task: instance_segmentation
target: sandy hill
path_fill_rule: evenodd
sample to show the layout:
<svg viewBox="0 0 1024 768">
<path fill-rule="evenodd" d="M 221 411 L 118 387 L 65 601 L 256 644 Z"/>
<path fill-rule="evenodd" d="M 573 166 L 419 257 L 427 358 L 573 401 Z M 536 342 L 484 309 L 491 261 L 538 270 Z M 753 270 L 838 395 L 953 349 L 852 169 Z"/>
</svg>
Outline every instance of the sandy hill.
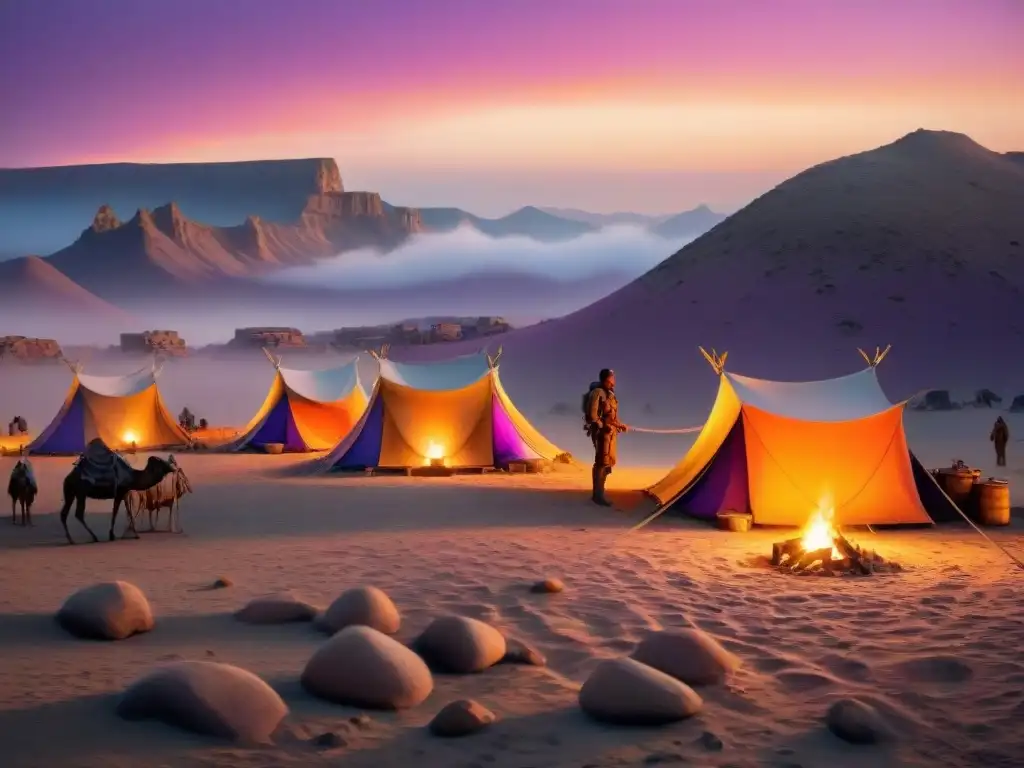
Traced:
<svg viewBox="0 0 1024 768">
<path fill-rule="evenodd" d="M 157 287 L 171 289 L 176 284 L 201 284 L 222 279 L 256 277 L 286 266 L 301 265 L 346 250 L 367 246 L 388 249 L 400 244 L 407 236 L 423 229 L 416 210 L 386 206 L 377 193 L 351 192 L 328 192 L 310 195 L 298 220 L 293 223 L 268 222 L 250 215 L 238 226 L 220 227 L 199 223 L 185 216 L 175 202 L 152 210 L 140 209 L 128 222 L 121 222 L 109 206 L 101 206 L 89 227 L 71 245 L 49 256 L 48 261 L 72 280 L 108 299 L 115 300 L 132 291 Z"/>
<path fill-rule="evenodd" d="M 134 323 L 132 315 L 105 301 L 76 283 L 39 256 L 28 256 L 0 262 L 0 281 L 4 294 L 0 304 L 0 335 L 17 334 L 75 340 L 92 339 L 99 335 L 107 336 L 131 329 Z"/>
<path fill-rule="evenodd" d="M 514 333 L 505 341 L 509 378 L 519 369 L 532 378 L 543 367 L 560 399 L 568 398 L 604 364 L 623 372 L 621 387 L 635 398 L 668 403 L 690 387 L 703 393 L 698 407 L 706 407 L 716 382 L 697 350 L 698 345 L 730 350 L 730 369 L 758 376 L 782 378 L 827 377 L 855 370 L 862 364 L 855 348 L 894 344 L 879 374 L 894 398 L 924 387 L 966 385 L 1024 390 L 1024 364 L 1019 355 L 1024 339 L 1024 167 L 957 134 L 921 130 L 881 148 L 818 165 L 779 185 L 626 287 L 573 315 Z"/>
<path fill-rule="evenodd" d="M 252 216 L 275 222 L 292 222 L 301 214 L 309 195 L 344 192 L 341 175 L 335 160 L 326 158 L 214 163 L 139 164 L 123 163 L 0 170 L 0 251 L 50 253 L 69 244 L 77 237 L 83 224 L 104 203 L 124 215 L 141 208 L 153 208 L 175 200 L 188 217 L 226 227 Z"/>
</svg>

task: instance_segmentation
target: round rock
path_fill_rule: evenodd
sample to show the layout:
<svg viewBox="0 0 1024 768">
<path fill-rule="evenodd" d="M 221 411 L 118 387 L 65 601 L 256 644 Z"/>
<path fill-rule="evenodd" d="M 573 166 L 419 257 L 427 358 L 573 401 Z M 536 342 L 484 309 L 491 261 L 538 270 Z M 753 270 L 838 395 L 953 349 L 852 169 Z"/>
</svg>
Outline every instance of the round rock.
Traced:
<svg viewBox="0 0 1024 768">
<path fill-rule="evenodd" d="M 247 605 L 235 612 L 234 616 L 237 620 L 245 623 L 263 625 L 313 621 L 319 613 L 319 608 L 295 596 L 287 594 L 260 597 L 252 600 Z"/>
<path fill-rule="evenodd" d="M 507 650 L 506 640 L 498 630 L 488 624 L 471 618 L 459 616 L 446 616 L 435 619 L 415 642 L 416 650 L 432 665 L 445 671 L 460 674 L 480 672 L 494 665 L 503 659 Z"/>
<path fill-rule="evenodd" d="M 378 709 L 401 709 L 418 705 L 429 696 L 433 688 L 433 680 L 429 669 L 420 657 L 399 642 L 376 630 L 365 626 L 349 626 L 335 635 L 316 651 L 307 663 L 301 677 L 302 686 L 313 695 L 340 704 Z"/>
<path fill-rule="evenodd" d="M 656 669 L 689 685 L 709 685 L 721 682 L 740 665 L 739 659 L 724 648 L 713 637 L 698 629 L 682 629 L 656 632 L 652 633 L 639 643 L 632 655 L 633 659 Z"/>
<path fill-rule="evenodd" d="M 237 666 L 207 661 L 179 661 L 157 668 L 132 684 L 123 695 L 116 709 L 118 715 L 127 720 L 155 719 L 192 732 L 243 742 L 268 743 L 274 731 L 288 713 L 288 708 L 277 693 L 259 677 Z"/>
<path fill-rule="evenodd" d="M 831 705 L 826 715 L 826 723 L 829 730 L 840 739 L 853 744 L 873 744 L 883 740 L 888 736 L 889 730 L 877 709 L 856 699 L 841 699 Z"/>
<path fill-rule="evenodd" d="M 433 719 L 429 724 L 429 730 L 435 735 L 443 737 L 461 737 L 480 731 L 495 722 L 496 716 L 489 710 L 474 700 L 459 700 L 447 704 Z"/>
<path fill-rule="evenodd" d="M 394 635 L 400 629 L 400 615 L 392 600 L 380 589 L 370 586 L 348 589 L 338 597 L 319 618 L 317 622 L 318 627 L 332 635 L 350 626 L 366 626 L 388 635 Z"/>
<path fill-rule="evenodd" d="M 120 581 L 95 584 L 77 591 L 68 598 L 58 612 L 56 618 L 61 627 L 77 637 L 102 640 L 121 640 L 136 634 L 150 631 L 154 626 L 154 619 L 150 605 L 142 591 L 132 584 Z"/>
<path fill-rule="evenodd" d="M 598 721 L 615 724 L 653 726 L 680 721 L 698 713 L 704 705 L 701 697 L 684 683 L 664 673 L 628 658 L 604 660 L 595 668 L 579 692 L 579 704 L 585 713 Z"/>
<path fill-rule="evenodd" d="M 563 592 L 565 587 L 561 580 L 554 578 L 547 578 L 533 584 L 530 589 L 531 592 L 538 594 L 554 594 Z"/>
</svg>

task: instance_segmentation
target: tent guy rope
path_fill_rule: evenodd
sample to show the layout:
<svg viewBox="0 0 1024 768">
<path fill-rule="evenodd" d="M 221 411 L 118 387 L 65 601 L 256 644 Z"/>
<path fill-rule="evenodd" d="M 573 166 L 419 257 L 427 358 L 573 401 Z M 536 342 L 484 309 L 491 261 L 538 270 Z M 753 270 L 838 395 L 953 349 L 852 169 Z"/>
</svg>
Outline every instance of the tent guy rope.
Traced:
<svg viewBox="0 0 1024 768">
<path fill-rule="evenodd" d="M 658 434 L 687 434 L 701 431 L 705 425 L 699 425 L 690 427 L 675 429 L 661 429 L 636 427 L 630 426 L 627 431 L 631 433 Z"/>
</svg>

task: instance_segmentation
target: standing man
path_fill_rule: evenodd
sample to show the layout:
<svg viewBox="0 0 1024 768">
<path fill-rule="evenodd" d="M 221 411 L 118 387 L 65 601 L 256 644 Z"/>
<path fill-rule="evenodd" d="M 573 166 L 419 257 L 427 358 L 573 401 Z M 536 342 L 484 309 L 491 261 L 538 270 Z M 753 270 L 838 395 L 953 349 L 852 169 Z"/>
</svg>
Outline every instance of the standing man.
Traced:
<svg viewBox="0 0 1024 768">
<path fill-rule="evenodd" d="M 628 431 L 628 427 L 618 420 L 618 403 L 615 391 L 615 375 L 612 369 L 602 369 L 599 375 L 599 381 L 592 384 L 585 402 L 584 417 L 586 424 L 586 431 L 591 438 L 595 449 L 595 458 L 592 472 L 593 502 L 602 506 L 612 506 L 605 497 L 605 483 L 617 460 L 617 438 L 620 433 Z"/>
<path fill-rule="evenodd" d="M 994 444 L 997 461 L 997 466 L 1006 466 L 1006 447 L 1009 440 L 1009 433 L 1008 426 L 1001 416 L 997 418 L 989 438 Z"/>
</svg>

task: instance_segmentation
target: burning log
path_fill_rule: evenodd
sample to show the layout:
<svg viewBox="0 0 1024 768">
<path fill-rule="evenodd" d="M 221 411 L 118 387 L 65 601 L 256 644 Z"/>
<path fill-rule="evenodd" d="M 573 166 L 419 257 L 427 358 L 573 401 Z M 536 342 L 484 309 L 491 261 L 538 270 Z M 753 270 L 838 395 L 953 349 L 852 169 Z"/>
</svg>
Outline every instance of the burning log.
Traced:
<svg viewBox="0 0 1024 768">
<path fill-rule="evenodd" d="M 785 560 L 792 559 L 802 551 L 801 538 L 794 538 L 782 542 L 774 543 L 773 547 L 771 563 L 775 566 L 782 565 Z"/>
<path fill-rule="evenodd" d="M 800 537 L 773 543 L 771 561 L 773 566 L 795 573 L 819 573 L 836 576 L 846 574 L 869 575 L 878 571 L 900 571 L 900 566 L 895 563 L 887 563 L 875 553 L 866 551 L 850 542 L 836 527 L 833 522 L 834 513 L 831 509 L 820 508 L 812 516 Z"/>
<path fill-rule="evenodd" d="M 827 564 L 832 562 L 832 546 L 826 548 L 803 552 L 792 567 L 792 571 L 803 571 L 809 568 L 816 563 L 820 562 L 827 568 Z"/>
</svg>

